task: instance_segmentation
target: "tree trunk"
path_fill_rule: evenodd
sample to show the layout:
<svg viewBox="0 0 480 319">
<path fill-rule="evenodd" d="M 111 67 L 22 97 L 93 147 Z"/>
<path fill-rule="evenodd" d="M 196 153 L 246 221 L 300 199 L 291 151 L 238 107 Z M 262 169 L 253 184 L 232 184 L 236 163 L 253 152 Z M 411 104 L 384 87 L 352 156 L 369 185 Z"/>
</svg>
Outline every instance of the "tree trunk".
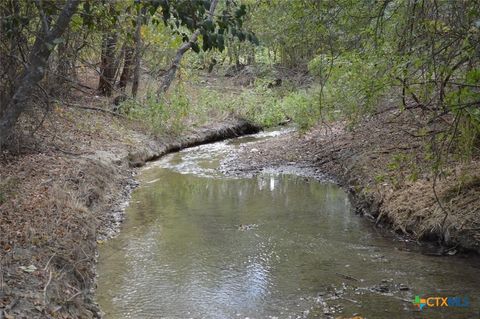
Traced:
<svg viewBox="0 0 480 319">
<path fill-rule="evenodd" d="M 139 10 L 137 15 L 135 31 L 134 38 L 135 51 L 134 56 L 134 74 L 132 86 L 132 98 L 137 96 L 140 78 L 141 72 L 141 57 L 143 46 L 141 35 L 141 29 L 143 17 L 146 11 L 145 6 Z"/>
<path fill-rule="evenodd" d="M 100 75 L 98 89 L 99 93 L 105 96 L 111 96 L 115 79 L 116 71 L 116 65 L 115 52 L 117 41 L 117 36 L 116 32 L 109 32 L 104 35 L 102 43 L 102 51 L 101 58 Z"/>
<path fill-rule="evenodd" d="M 52 66 L 56 68 L 56 72 L 49 81 L 53 82 L 48 84 L 50 93 L 55 96 L 67 96 L 68 93 L 71 86 L 71 79 L 75 69 L 74 61 L 71 56 L 72 51 L 70 43 L 70 30 L 67 29 L 63 35 L 64 41 L 58 44 L 56 58 L 56 66 L 55 64 Z"/>
<path fill-rule="evenodd" d="M 164 79 L 162 83 L 157 92 L 157 96 L 164 94 L 169 88 L 175 77 L 176 72 L 180 65 L 181 60 L 183 56 L 192 46 L 197 40 L 200 34 L 200 30 L 196 30 L 191 37 L 189 41 L 183 44 L 178 50 L 174 58 L 170 67 L 165 74 Z M 212 0 L 210 5 L 209 14 L 207 20 L 212 21 L 213 19 L 213 15 L 217 6 L 218 0 Z"/>
<path fill-rule="evenodd" d="M 68 26 L 73 15 L 75 13 L 80 0 L 67 0 L 53 27 L 50 27 L 49 22 L 45 20 L 39 30 L 28 58 L 28 65 L 24 69 L 16 82 L 14 93 L 9 99 L 5 109 L 0 120 L 0 148 L 4 146 L 12 134 L 13 129 L 19 117 L 26 110 L 27 101 L 33 90 L 44 77 L 50 55 L 57 41 L 62 35 Z M 45 17 L 44 12 L 41 12 L 41 16 Z"/>
<path fill-rule="evenodd" d="M 56 68 L 56 71 L 59 76 L 58 76 L 56 80 L 61 82 L 65 82 L 65 78 L 69 76 L 69 74 L 71 67 L 69 58 L 68 45 L 68 32 L 66 32 L 66 37 L 65 35 L 66 39 L 59 44 L 57 49 L 58 61 Z"/>
<path fill-rule="evenodd" d="M 130 45 L 126 45 L 124 49 L 124 64 L 122 72 L 119 79 L 118 88 L 123 92 L 124 92 L 128 82 L 129 81 L 131 77 L 133 64 L 134 48 Z"/>
<path fill-rule="evenodd" d="M 169 88 L 175 77 L 177 70 L 179 67 L 181 60 L 183 56 L 192 46 L 192 44 L 196 42 L 200 33 L 199 29 L 192 34 L 190 41 L 185 43 L 180 47 L 175 56 L 170 67 L 167 71 L 165 75 L 162 83 L 156 95 L 160 95 L 166 92 Z"/>
<path fill-rule="evenodd" d="M 1 50 L 0 61 L 0 71 L 2 75 L 0 78 L 0 118 L 1 118 L 10 98 L 14 94 L 15 86 L 15 81 L 21 70 L 21 66 L 20 59 L 16 59 L 20 56 L 19 48 L 26 43 L 26 40 L 22 33 L 21 27 L 14 27 L 10 40 L 5 33 L 0 33 L 0 39 L 1 43 L 8 43 L 8 50 Z M 18 2 L 14 0 L 10 0 L 8 4 L 2 7 L 2 17 L 12 16 L 19 20 L 20 17 L 20 7 Z"/>
</svg>

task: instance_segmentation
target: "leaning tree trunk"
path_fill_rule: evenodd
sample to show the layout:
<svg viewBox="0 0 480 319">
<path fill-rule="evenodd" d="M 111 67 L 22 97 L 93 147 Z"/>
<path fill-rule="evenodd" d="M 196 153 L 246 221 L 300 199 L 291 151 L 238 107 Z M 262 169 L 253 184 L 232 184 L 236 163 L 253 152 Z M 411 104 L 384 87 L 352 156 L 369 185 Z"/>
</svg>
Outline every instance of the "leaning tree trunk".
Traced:
<svg viewBox="0 0 480 319">
<path fill-rule="evenodd" d="M 25 111 L 28 99 L 35 88 L 44 76 L 48 65 L 48 60 L 53 49 L 60 38 L 68 26 L 74 13 L 75 13 L 80 0 L 68 0 L 65 4 L 54 25 L 51 27 L 47 19 L 41 25 L 30 53 L 28 57 L 28 64 L 24 69 L 16 82 L 14 93 L 8 100 L 4 111 L 0 119 L 0 148 L 4 146 L 12 134 L 13 128 L 21 114 Z M 45 13 L 41 11 L 41 16 L 46 17 Z"/>
<path fill-rule="evenodd" d="M 200 34 L 200 30 L 196 30 L 191 37 L 189 41 L 183 44 L 178 50 L 174 58 L 170 67 L 165 74 L 164 79 L 162 83 L 157 92 L 157 96 L 164 94 L 169 88 L 175 77 L 176 72 L 180 65 L 181 60 L 183 56 L 192 46 L 197 40 Z M 212 21 L 213 17 L 218 1 L 218 0 L 212 0 L 211 2 L 207 20 Z"/>
</svg>

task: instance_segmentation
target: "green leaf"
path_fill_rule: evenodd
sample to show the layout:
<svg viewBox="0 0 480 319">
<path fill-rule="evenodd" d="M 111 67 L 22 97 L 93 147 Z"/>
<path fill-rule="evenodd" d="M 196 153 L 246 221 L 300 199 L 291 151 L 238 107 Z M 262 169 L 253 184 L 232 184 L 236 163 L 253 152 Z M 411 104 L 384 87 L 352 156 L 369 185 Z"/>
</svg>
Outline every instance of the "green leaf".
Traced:
<svg viewBox="0 0 480 319">
<path fill-rule="evenodd" d="M 480 82 L 480 69 L 474 69 L 470 71 L 466 74 L 466 76 L 467 82 L 471 84 L 475 84 L 479 82 Z"/>
</svg>

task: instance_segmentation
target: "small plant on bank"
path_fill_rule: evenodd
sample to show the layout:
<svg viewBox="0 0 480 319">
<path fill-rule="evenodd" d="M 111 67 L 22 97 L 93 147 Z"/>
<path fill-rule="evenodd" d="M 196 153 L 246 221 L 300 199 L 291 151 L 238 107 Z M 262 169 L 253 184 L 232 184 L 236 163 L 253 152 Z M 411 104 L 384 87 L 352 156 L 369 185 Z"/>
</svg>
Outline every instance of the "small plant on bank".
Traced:
<svg viewBox="0 0 480 319">
<path fill-rule="evenodd" d="M 165 97 L 158 97 L 154 94 L 147 94 L 146 98 L 140 101 L 131 99 L 127 100 L 120 105 L 120 112 L 135 120 L 142 122 L 155 134 L 161 135 L 166 134 L 178 135 L 186 128 L 184 120 L 189 114 L 191 110 L 191 104 L 181 85 L 177 85 L 171 94 Z"/>
</svg>

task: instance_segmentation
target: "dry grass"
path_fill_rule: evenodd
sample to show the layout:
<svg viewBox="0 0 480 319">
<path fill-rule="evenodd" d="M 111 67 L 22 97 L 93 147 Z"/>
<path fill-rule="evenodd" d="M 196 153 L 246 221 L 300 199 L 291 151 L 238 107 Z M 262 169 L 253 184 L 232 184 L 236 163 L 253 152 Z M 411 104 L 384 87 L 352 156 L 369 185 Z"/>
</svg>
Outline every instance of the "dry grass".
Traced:
<svg viewBox="0 0 480 319">
<path fill-rule="evenodd" d="M 3 154 L 0 159 L 0 258 L 1 271 L 0 308 L 8 307 L 3 315 L 13 315 L 17 318 L 32 318 L 53 316 L 57 318 L 92 318 L 97 316 L 98 309 L 88 306 L 94 279 L 94 266 L 96 258 L 96 237 L 103 227 L 108 227 L 108 211 L 119 201 L 126 182 L 130 175 L 127 162 L 117 166 L 110 161 L 92 158 L 99 149 L 108 154 L 127 154 L 132 140 L 139 142 L 139 135 L 131 130 L 136 125 L 102 113 L 57 105 L 38 131 L 20 136 L 17 149 Z M 107 102 L 91 97 L 76 99 L 74 103 L 93 103 L 98 107 L 104 107 Z M 29 126 L 30 118 L 24 117 L 19 131 Z M 20 269 L 32 265 L 36 268 L 32 273 Z"/>
</svg>

